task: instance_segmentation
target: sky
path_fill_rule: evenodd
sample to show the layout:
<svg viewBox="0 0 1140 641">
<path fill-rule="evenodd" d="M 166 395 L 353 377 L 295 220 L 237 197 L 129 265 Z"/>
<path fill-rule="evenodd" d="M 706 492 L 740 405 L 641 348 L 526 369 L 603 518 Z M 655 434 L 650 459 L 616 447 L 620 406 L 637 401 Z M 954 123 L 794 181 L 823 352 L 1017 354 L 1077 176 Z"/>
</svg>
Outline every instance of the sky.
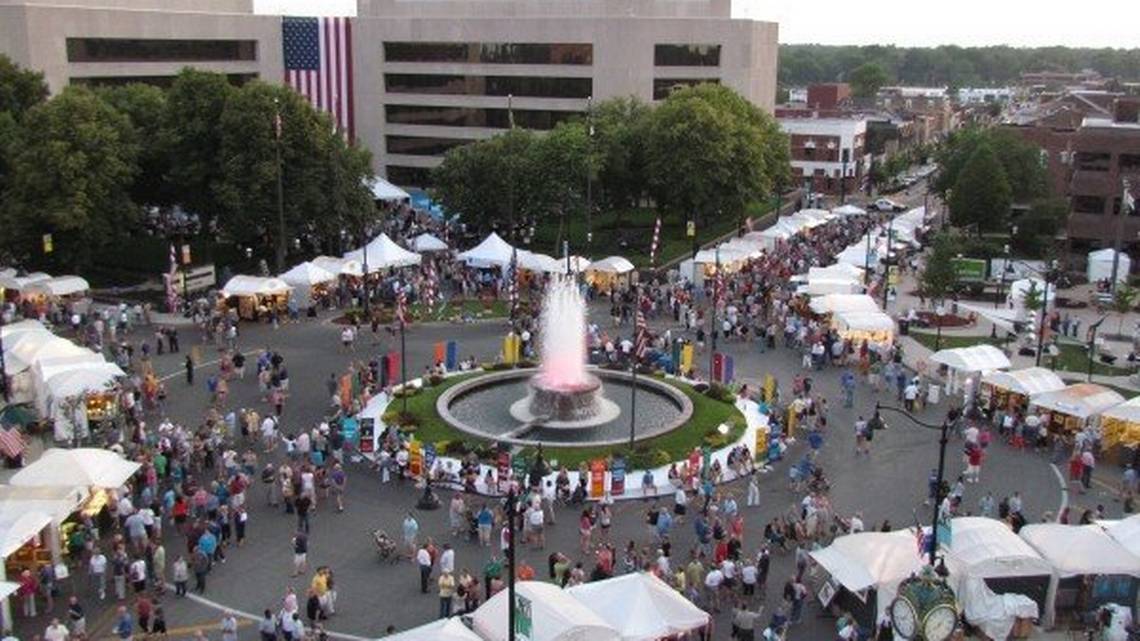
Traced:
<svg viewBox="0 0 1140 641">
<path fill-rule="evenodd" d="M 893 44 L 903 46 L 934 46 L 945 44 L 976 46 L 1005 44 L 1015 46 L 1140 47 L 1140 3 L 1135 0 L 1105 0 L 1083 4 L 1022 0 L 733 0 L 734 16 L 778 21 L 781 43 L 860 44 Z"/>
</svg>

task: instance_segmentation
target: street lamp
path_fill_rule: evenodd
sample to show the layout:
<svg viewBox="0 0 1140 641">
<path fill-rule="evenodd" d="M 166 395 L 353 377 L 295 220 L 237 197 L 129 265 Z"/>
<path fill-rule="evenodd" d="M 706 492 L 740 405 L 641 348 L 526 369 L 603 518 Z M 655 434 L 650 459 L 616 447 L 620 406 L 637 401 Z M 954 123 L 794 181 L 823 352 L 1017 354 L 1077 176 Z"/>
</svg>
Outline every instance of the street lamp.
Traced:
<svg viewBox="0 0 1140 641">
<path fill-rule="evenodd" d="M 1043 296 L 1041 303 L 1041 309 L 1038 328 L 1038 341 L 1035 362 L 1035 366 L 1040 366 L 1043 349 L 1045 326 L 1050 284 L 1054 282 L 1058 277 L 1056 261 L 1052 261 L 1043 275 L 1045 284 Z"/>
<path fill-rule="evenodd" d="M 935 352 L 939 351 L 941 348 L 942 320 L 945 313 L 945 305 L 940 303 L 936 308 L 936 337 Z"/>
</svg>

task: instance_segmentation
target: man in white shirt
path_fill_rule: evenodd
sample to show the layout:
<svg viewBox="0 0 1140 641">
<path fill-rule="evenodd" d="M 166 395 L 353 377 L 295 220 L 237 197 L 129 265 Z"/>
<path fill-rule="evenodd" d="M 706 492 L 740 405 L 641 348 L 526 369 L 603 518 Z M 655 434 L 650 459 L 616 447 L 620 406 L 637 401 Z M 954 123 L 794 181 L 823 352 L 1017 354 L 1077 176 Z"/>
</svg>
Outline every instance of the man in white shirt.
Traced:
<svg viewBox="0 0 1140 641">
<path fill-rule="evenodd" d="M 706 598 L 708 603 L 712 604 L 714 612 L 720 612 L 720 598 L 719 591 L 724 581 L 724 574 L 718 566 L 714 566 L 707 574 L 705 578 Z"/>
<path fill-rule="evenodd" d="M 426 594 L 429 590 L 429 583 L 432 570 L 432 558 L 426 547 L 419 548 L 416 554 L 416 561 L 420 571 L 420 576 L 421 592 Z"/>
<path fill-rule="evenodd" d="M 58 618 L 53 618 L 50 625 L 46 629 L 44 635 L 44 641 L 67 641 L 69 634 L 67 627 L 60 622 Z"/>
<path fill-rule="evenodd" d="M 544 525 L 545 517 L 544 511 L 540 505 L 531 504 L 526 511 L 527 523 L 531 539 L 541 550 L 545 545 Z"/>
<path fill-rule="evenodd" d="M 107 558 L 99 548 L 95 548 L 89 562 L 89 571 L 92 581 L 97 585 L 100 600 L 105 600 L 105 586 L 106 570 L 108 561 Z"/>
<path fill-rule="evenodd" d="M 440 573 L 454 573 L 455 557 L 455 552 L 449 544 L 444 544 L 442 552 L 439 559 Z"/>
</svg>

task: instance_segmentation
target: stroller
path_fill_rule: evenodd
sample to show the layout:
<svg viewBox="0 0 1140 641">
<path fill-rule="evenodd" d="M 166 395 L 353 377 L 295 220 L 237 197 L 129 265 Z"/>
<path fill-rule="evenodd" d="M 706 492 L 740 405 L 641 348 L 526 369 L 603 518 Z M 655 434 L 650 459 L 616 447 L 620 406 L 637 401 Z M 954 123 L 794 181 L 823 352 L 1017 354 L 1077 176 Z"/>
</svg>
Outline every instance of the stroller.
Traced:
<svg viewBox="0 0 1140 641">
<path fill-rule="evenodd" d="M 378 553 L 380 561 L 386 560 L 393 565 L 399 561 L 399 557 L 396 544 L 383 529 L 377 529 L 371 534 Z"/>
</svg>

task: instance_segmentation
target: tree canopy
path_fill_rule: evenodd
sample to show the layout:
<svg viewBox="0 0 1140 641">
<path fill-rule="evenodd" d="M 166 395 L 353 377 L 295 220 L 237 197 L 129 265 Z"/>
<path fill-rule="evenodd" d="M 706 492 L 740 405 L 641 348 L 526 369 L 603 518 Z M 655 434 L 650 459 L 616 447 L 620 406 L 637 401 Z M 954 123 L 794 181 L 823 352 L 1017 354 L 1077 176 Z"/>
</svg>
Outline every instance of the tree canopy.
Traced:
<svg viewBox="0 0 1140 641">
<path fill-rule="evenodd" d="M 889 77 L 887 73 L 877 62 L 867 62 L 852 70 L 848 78 L 853 95 L 858 98 L 871 98 L 875 96 L 880 88 L 889 82 Z"/>
<path fill-rule="evenodd" d="M 935 155 L 941 168 L 933 185 L 934 190 L 944 198 L 957 183 L 962 169 L 973 156 L 979 146 L 984 145 L 988 146 L 1000 164 L 1011 191 L 1013 202 L 1027 204 L 1047 196 L 1047 180 L 1045 170 L 1040 161 L 1040 153 L 1038 148 L 1024 140 L 1015 133 L 1004 129 L 986 129 L 974 126 L 953 132 Z"/>
<path fill-rule="evenodd" d="M 995 230 L 1004 231 L 1012 203 L 1012 191 L 1001 163 L 988 143 L 983 142 L 977 146 L 961 170 L 950 196 L 949 204 L 952 224 L 959 227 L 974 227 L 978 235 L 984 230 Z"/>
<path fill-rule="evenodd" d="M 956 251 L 956 241 L 949 233 L 940 233 L 934 240 L 932 251 L 927 258 L 920 277 L 921 286 L 924 294 L 935 302 L 943 300 L 954 288 L 958 282 L 958 277 L 954 259 Z"/>
</svg>

